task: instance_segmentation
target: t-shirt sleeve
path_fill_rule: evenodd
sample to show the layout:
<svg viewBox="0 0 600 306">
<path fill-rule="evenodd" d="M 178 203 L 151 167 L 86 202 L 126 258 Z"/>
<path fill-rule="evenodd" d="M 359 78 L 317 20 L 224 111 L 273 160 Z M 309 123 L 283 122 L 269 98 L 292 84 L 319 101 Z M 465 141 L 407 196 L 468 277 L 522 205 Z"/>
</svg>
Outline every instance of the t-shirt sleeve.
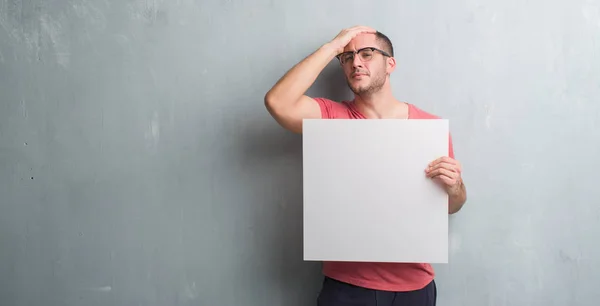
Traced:
<svg viewBox="0 0 600 306">
<path fill-rule="evenodd" d="M 319 104 L 321 111 L 321 118 L 324 119 L 332 119 L 336 118 L 336 115 L 340 112 L 340 108 L 344 108 L 340 104 L 329 99 L 318 97 L 316 98 L 312 98 Z"/>
<path fill-rule="evenodd" d="M 452 140 L 452 136 L 453 135 L 449 134 L 449 157 L 454 159 L 455 158 L 454 155 L 453 144 Z"/>
</svg>

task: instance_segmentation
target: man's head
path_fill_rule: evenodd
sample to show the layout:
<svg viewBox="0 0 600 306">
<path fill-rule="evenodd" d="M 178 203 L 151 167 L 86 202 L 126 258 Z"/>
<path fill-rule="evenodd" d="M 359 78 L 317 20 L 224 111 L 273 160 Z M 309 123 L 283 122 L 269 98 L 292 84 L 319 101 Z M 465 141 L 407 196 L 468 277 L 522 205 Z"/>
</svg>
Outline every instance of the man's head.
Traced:
<svg viewBox="0 0 600 306">
<path fill-rule="evenodd" d="M 389 38 L 380 32 L 372 34 L 361 34 L 355 37 L 344 49 L 344 53 L 338 56 L 349 86 L 352 91 L 357 95 L 361 96 L 370 95 L 381 90 L 386 83 L 389 75 L 394 69 L 396 64 L 394 58 L 393 46 Z"/>
</svg>

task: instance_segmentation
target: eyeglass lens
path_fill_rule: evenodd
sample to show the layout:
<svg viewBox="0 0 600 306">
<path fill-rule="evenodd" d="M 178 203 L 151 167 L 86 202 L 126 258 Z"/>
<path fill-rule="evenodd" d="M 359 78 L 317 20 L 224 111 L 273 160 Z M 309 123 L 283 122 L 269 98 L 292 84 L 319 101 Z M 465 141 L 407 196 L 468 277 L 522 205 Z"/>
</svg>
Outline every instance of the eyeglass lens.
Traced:
<svg viewBox="0 0 600 306">
<path fill-rule="evenodd" d="M 372 58 L 373 54 L 373 50 L 369 49 L 362 49 L 357 52 L 359 57 L 362 61 L 368 61 Z M 354 52 L 350 52 L 343 54 L 340 58 L 340 62 L 341 60 L 342 64 L 352 62 L 354 59 Z"/>
</svg>

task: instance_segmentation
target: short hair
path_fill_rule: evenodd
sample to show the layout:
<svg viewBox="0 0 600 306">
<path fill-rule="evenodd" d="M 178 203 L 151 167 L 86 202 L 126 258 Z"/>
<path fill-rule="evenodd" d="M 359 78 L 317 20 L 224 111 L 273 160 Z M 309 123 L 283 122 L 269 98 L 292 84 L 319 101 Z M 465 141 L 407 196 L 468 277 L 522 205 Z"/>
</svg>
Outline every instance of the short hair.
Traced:
<svg viewBox="0 0 600 306">
<path fill-rule="evenodd" d="M 377 40 L 379 40 L 383 45 L 383 47 L 384 51 L 388 52 L 393 58 L 394 54 L 394 51 L 392 43 L 390 39 L 384 34 L 378 31 L 375 33 Z"/>
</svg>

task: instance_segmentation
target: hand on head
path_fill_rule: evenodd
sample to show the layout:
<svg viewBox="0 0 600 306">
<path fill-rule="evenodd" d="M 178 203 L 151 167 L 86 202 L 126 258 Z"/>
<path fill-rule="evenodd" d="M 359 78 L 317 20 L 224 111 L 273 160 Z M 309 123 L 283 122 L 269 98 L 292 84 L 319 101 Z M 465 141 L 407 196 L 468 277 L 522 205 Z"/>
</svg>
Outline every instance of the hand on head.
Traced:
<svg viewBox="0 0 600 306">
<path fill-rule="evenodd" d="M 354 38 L 360 34 L 369 33 L 375 34 L 376 30 L 370 27 L 364 26 L 353 26 L 355 27 L 348 28 L 341 31 L 329 44 L 336 50 L 336 54 L 342 53 L 344 49 L 350 42 Z"/>
</svg>

